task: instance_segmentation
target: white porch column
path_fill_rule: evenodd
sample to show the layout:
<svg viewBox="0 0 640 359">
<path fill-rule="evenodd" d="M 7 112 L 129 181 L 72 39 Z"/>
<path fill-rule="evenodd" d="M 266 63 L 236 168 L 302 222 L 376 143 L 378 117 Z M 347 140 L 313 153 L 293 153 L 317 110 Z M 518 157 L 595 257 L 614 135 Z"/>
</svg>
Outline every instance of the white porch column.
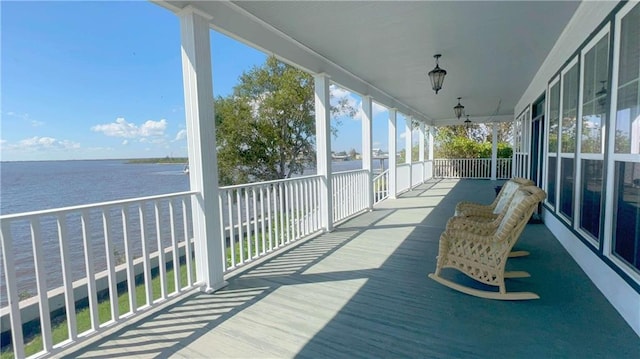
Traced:
<svg viewBox="0 0 640 359">
<path fill-rule="evenodd" d="M 422 168 L 421 181 L 423 184 L 426 178 L 425 173 L 426 169 L 424 152 L 425 146 L 425 126 L 424 122 L 420 122 L 419 129 L 419 155 L 418 153 L 419 158 L 418 158 Z"/>
<path fill-rule="evenodd" d="M 413 186 L 412 162 L 412 117 L 408 116 L 405 116 L 405 164 L 409 164 L 408 171 L 408 178 L 409 188 L 410 190 Z"/>
<path fill-rule="evenodd" d="M 370 96 L 362 96 L 362 108 L 363 112 L 362 121 L 362 147 L 361 151 L 362 155 L 362 168 L 368 171 L 368 178 L 366 188 L 362 189 L 367 191 L 367 208 L 372 211 L 373 207 L 373 186 L 372 181 L 373 177 L 372 168 L 373 170 L 372 153 L 372 100 Z"/>
<path fill-rule="evenodd" d="M 183 80 L 185 99 L 186 128 L 188 133 L 188 146 L 190 189 L 199 193 L 192 200 L 193 231 L 194 235 L 197 281 L 202 291 L 210 293 L 227 285 L 223 277 L 223 239 L 221 234 L 218 192 L 218 171 L 216 145 L 214 108 L 212 80 L 212 68 L 210 52 L 209 19 L 188 6 L 179 14 L 181 30 Z"/>
<path fill-rule="evenodd" d="M 315 90 L 315 106 L 316 128 L 316 156 L 317 174 L 322 176 L 319 197 L 320 195 L 321 226 L 328 232 L 333 230 L 333 203 L 332 199 L 333 195 L 332 186 L 331 161 L 330 95 L 330 78 L 325 74 L 319 74 L 314 76 Z"/>
<path fill-rule="evenodd" d="M 492 149 L 491 172 L 491 180 L 496 180 L 497 178 L 497 146 L 498 140 L 497 142 L 498 132 L 498 127 L 496 122 L 495 121 L 492 125 Z"/>
<path fill-rule="evenodd" d="M 393 108 L 389 110 L 388 144 L 389 173 L 389 185 L 388 183 L 389 198 L 395 199 L 397 195 L 397 177 L 396 158 L 397 146 L 396 135 L 397 109 Z"/>
<path fill-rule="evenodd" d="M 435 164 L 434 163 L 434 133 L 435 131 L 434 126 L 429 126 L 428 141 L 428 160 L 431 161 L 430 170 L 431 168 L 430 172 L 427 177 L 429 179 L 434 177 Z"/>
<path fill-rule="evenodd" d="M 429 126 L 428 143 L 428 160 L 433 161 L 434 159 L 434 144 L 435 130 L 433 126 Z"/>
</svg>

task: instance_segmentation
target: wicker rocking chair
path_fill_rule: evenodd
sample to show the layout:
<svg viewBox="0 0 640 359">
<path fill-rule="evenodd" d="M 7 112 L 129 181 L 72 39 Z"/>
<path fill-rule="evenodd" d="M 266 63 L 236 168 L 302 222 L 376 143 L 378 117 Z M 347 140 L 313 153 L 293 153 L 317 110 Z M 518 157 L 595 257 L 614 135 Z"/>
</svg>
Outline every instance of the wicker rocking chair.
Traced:
<svg viewBox="0 0 640 359">
<path fill-rule="evenodd" d="M 450 221 L 456 221 L 465 218 L 478 222 L 485 222 L 491 224 L 491 226 L 497 227 L 502 219 L 510 203 L 518 188 L 525 186 L 532 186 L 536 184 L 532 181 L 524 178 L 515 177 L 505 182 L 495 199 L 491 204 L 485 205 L 467 201 L 460 202 L 456 205 L 455 214 Z M 511 251 L 509 257 L 522 257 L 531 254 L 527 251 L 521 250 Z"/>
<path fill-rule="evenodd" d="M 538 203 L 546 197 L 546 192 L 534 186 L 525 186 L 518 189 L 498 227 L 494 228 L 481 223 L 470 221 L 461 221 L 447 229 L 442 233 L 439 243 L 436 271 L 428 275 L 432 279 L 448 287 L 470 295 L 491 299 L 508 300 L 517 300 L 538 299 L 539 295 L 529 292 L 506 292 L 504 278 L 520 278 L 529 277 L 528 273 L 520 271 L 514 272 L 505 272 L 505 265 L 512 247 L 518 239 Z M 443 268 L 455 268 L 472 278 L 482 283 L 499 287 L 498 292 L 475 289 L 441 278 L 440 273 Z"/>
</svg>

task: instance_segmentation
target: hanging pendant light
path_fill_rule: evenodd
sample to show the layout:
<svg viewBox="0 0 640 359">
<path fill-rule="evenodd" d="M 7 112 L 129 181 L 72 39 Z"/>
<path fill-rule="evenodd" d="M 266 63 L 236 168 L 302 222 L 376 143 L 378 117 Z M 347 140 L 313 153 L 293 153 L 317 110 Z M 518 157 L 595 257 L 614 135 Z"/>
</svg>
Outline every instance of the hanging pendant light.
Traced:
<svg viewBox="0 0 640 359">
<path fill-rule="evenodd" d="M 595 93 L 595 97 L 598 98 L 598 104 L 600 107 L 604 107 L 606 104 L 607 99 L 606 97 L 607 93 L 607 89 L 605 87 L 605 83 L 608 81 L 599 81 L 602 83 L 602 87 L 599 91 Z"/>
<path fill-rule="evenodd" d="M 448 73 L 439 67 L 438 59 L 441 57 L 441 54 L 437 54 L 433 56 L 436 60 L 436 67 L 428 73 L 428 75 L 431 81 L 432 87 L 436 94 L 442 87 L 445 75 Z"/>
<path fill-rule="evenodd" d="M 466 129 L 469 129 L 472 122 L 470 121 L 469 116 L 470 115 L 465 116 L 467 117 L 465 121 L 464 122 Z"/>
<path fill-rule="evenodd" d="M 464 112 L 464 106 L 460 104 L 461 97 L 458 97 L 458 103 L 454 108 L 454 112 L 457 119 L 460 119 Z"/>
</svg>

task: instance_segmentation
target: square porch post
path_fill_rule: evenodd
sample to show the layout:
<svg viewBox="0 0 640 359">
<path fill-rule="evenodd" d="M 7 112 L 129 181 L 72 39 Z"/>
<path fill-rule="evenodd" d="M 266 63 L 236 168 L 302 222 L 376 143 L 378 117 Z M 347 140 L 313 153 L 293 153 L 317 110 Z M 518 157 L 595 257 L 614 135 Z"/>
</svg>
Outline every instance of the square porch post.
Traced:
<svg viewBox="0 0 640 359">
<path fill-rule="evenodd" d="M 330 97 L 330 79 L 328 75 L 324 74 L 314 75 L 315 93 L 316 142 L 316 158 L 317 174 L 321 176 L 321 183 L 319 193 L 321 226 L 328 232 L 333 230 L 333 198 L 332 181 L 331 158 Z"/>
<path fill-rule="evenodd" d="M 497 124 L 495 121 L 492 125 L 492 149 L 491 172 L 491 180 L 496 180 L 497 178 L 497 145 L 498 129 Z"/>
<path fill-rule="evenodd" d="M 373 210 L 373 186 L 372 181 L 373 177 L 372 168 L 373 170 L 372 153 L 372 100 L 370 96 L 362 96 L 362 147 L 361 151 L 362 155 L 362 168 L 366 170 L 368 174 L 366 187 L 361 190 L 366 191 L 365 198 L 365 202 L 369 210 Z"/>
<path fill-rule="evenodd" d="M 434 170 L 435 166 L 434 161 L 434 144 L 435 130 L 434 126 L 429 126 L 428 139 L 428 159 L 430 162 L 430 173 L 428 173 L 427 178 L 433 178 L 434 176 Z"/>
<path fill-rule="evenodd" d="M 405 164 L 409 164 L 408 171 L 408 178 L 409 188 L 410 190 L 413 186 L 412 159 L 412 117 L 408 116 L 405 116 Z"/>
<path fill-rule="evenodd" d="M 397 170 L 396 165 L 397 161 L 396 158 L 397 146 L 396 135 L 397 109 L 391 108 L 389 111 L 388 141 L 388 147 L 389 170 L 388 197 L 394 199 L 396 198 L 397 194 Z"/>
<path fill-rule="evenodd" d="M 424 183 L 426 178 L 425 174 L 426 170 L 425 158 L 424 154 L 425 144 L 425 126 L 424 122 L 420 122 L 418 135 L 419 133 L 419 161 L 422 167 L 421 176 L 421 183 Z"/>
<path fill-rule="evenodd" d="M 191 201 L 196 264 L 197 284 L 201 285 L 200 291 L 210 293 L 227 285 L 223 277 L 223 240 L 220 228 L 220 220 L 218 190 L 218 174 L 212 77 L 212 68 L 210 50 L 209 22 L 211 18 L 188 6 L 179 13 L 181 29 L 182 59 L 186 125 L 188 136 L 189 174 L 190 190 L 198 192 Z"/>
</svg>

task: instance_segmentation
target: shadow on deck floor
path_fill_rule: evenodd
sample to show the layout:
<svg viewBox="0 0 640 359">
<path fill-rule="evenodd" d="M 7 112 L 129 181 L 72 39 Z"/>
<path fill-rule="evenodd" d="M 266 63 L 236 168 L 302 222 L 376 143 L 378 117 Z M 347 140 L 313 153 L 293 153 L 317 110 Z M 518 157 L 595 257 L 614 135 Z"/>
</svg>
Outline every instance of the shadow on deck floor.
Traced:
<svg viewBox="0 0 640 359">
<path fill-rule="evenodd" d="M 542 298 L 538 300 L 517 302 L 495 301 L 477 298 L 453 291 L 427 278 L 426 274 L 434 271 L 439 237 L 457 201 L 469 199 L 487 203 L 493 199 L 495 182 L 475 180 L 443 180 L 424 184 L 394 200 L 383 201 L 374 211 L 354 218 L 337 227 L 333 232 L 310 239 L 229 279 L 229 286 L 212 295 L 195 292 L 177 298 L 137 319 L 114 328 L 66 352 L 67 357 L 214 358 L 357 357 L 472 358 L 589 358 L 593 357 L 630 358 L 640 353 L 640 340 L 565 251 L 544 225 L 528 225 L 516 247 L 531 251 L 531 256 L 509 260 L 507 268 L 528 271 L 533 277 L 507 280 L 507 290 L 537 292 Z M 444 276 L 471 283 L 465 276 L 450 270 Z"/>
</svg>

